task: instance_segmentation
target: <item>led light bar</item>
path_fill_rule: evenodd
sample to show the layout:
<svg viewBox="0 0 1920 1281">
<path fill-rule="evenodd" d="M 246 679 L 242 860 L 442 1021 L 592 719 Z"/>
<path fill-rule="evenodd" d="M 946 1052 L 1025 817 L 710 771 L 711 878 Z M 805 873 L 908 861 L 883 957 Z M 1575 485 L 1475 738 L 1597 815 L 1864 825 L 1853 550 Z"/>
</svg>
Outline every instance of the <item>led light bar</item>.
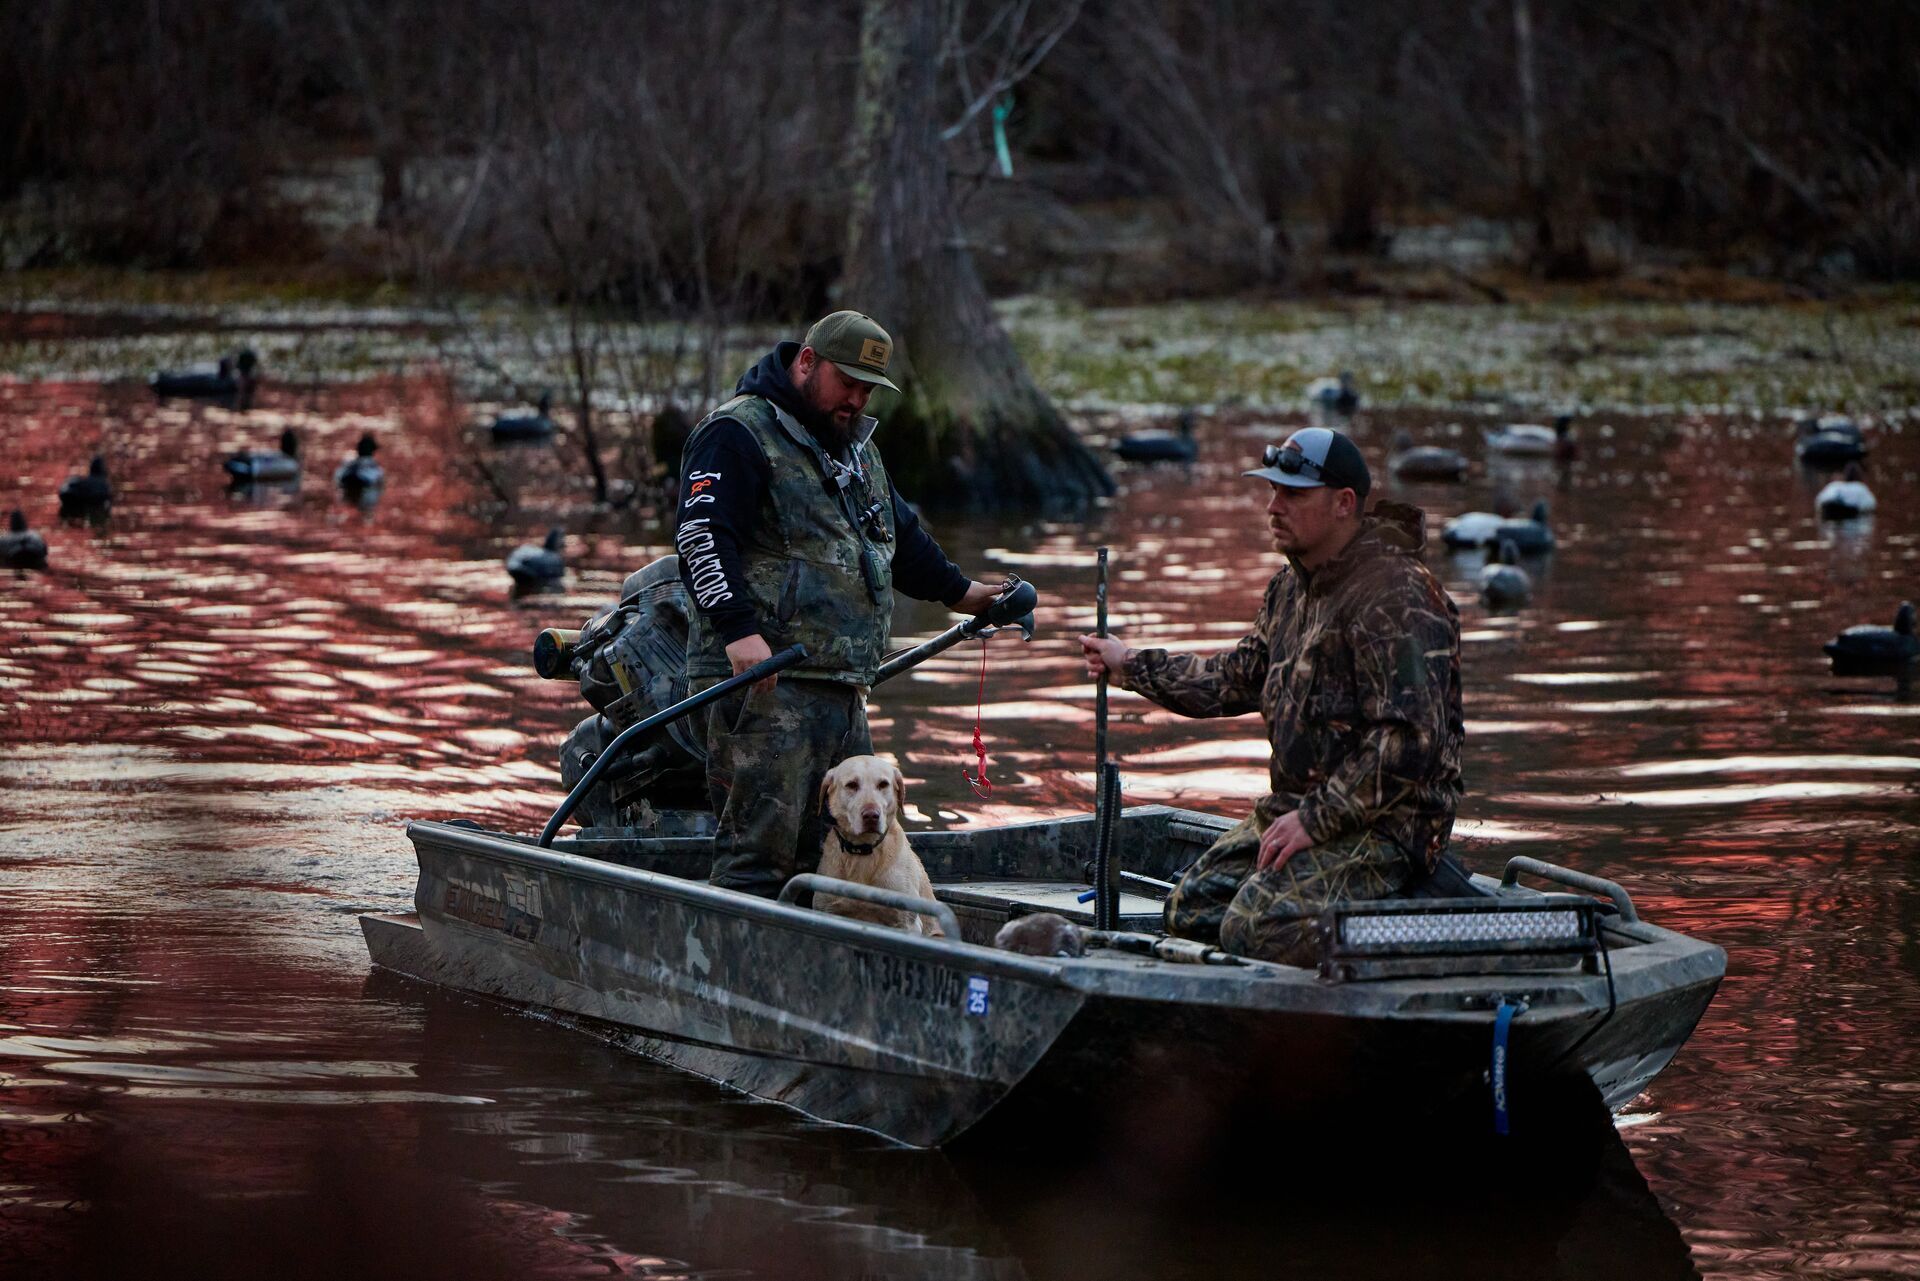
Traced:
<svg viewBox="0 0 1920 1281">
<path fill-rule="evenodd" d="M 1341 941 L 1348 948 L 1395 949 L 1404 944 L 1542 941 L 1547 944 L 1583 941 L 1587 931 L 1581 913 L 1572 907 L 1508 912 L 1461 912 L 1348 914 L 1339 920 Z"/>
<path fill-rule="evenodd" d="M 1478 898 L 1367 901 L 1336 905 L 1323 914 L 1320 927 L 1324 947 L 1323 976 L 1337 980 L 1412 975 L 1564 969 L 1588 963 L 1600 950 L 1597 901 L 1581 895 L 1559 894 L 1510 899 Z"/>
</svg>

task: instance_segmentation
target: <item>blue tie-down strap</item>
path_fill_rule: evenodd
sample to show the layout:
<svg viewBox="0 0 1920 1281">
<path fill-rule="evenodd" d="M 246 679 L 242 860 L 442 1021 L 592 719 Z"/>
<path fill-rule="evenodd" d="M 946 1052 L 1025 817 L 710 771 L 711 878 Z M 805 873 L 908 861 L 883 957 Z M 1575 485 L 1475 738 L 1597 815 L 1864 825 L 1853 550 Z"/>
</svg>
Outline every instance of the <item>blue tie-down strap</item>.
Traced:
<svg viewBox="0 0 1920 1281">
<path fill-rule="evenodd" d="M 1503 998 L 1497 1009 L 1494 1024 L 1491 1057 L 1490 1080 L 1493 1104 L 1493 1121 L 1495 1133 L 1501 1136 L 1509 1135 L 1508 1079 L 1509 1075 L 1509 1037 L 1513 1018 L 1525 1010 L 1526 1006 Z"/>
</svg>

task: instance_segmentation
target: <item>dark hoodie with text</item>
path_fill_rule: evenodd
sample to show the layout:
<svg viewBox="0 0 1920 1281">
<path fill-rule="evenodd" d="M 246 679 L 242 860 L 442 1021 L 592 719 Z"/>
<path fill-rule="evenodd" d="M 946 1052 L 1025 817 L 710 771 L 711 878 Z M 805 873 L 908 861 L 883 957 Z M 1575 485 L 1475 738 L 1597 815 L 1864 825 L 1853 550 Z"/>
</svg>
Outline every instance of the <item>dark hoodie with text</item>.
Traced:
<svg viewBox="0 0 1920 1281">
<path fill-rule="evenodd" d="M 706 591 L 694 592 L 685 556 L 680 570 L 692 600 L 711 599 L 713 606 L 698 605 L 725 645 L 760 632 L 761 624 L 744 590 L 731 590 L 731 584 L 745 580 L 742 547 L 759 521 L 771 473 L 770 464 L 750 431 L 736 420 L 721 418 L 696 435 L 681 460 L 681 493 L 689 492 L 688 475 L 700 472 L 709 501 L 700 508 L 724 584 L 703 580 Z M 944 553 L 910 506 L 890 487 L 896 544 L 892 565 L 892 585 L 907 596 L 952 606 L 963 597 L 971 581 Z M 800 349 L 799 342 L 782 342 L 740 377 L 735 392 L 763 397 L 793 416 L 822 442 L 829 438 L 819 415 L 806 403 L 786 371 Z"/>
</svg>

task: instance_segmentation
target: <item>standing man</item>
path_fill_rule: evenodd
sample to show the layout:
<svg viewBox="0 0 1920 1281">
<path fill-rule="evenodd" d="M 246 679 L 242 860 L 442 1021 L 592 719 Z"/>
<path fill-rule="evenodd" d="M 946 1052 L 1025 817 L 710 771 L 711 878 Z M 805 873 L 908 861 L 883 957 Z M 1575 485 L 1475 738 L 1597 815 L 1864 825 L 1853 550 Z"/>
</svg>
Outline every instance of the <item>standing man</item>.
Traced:
<svg viewBox="0 0 1920 1281">
<path fill-rule="evenodd" d="M 817 865 L 821 836 L 817 793 L 826 771 L 845 757 L 871 752 L 864 702 L 889 638 L 894 590 L 971 614 L 984 610 L 999 588 L 969 579 L 952 563 L 894 490 L 871 438 L 877 422 L 863 412 L 874 387 L 899 390 L 885 377 L 894 344 L 885 330 L 864 314 L 840 310 L 815 323 L 801 342 L 781 342 L 739 379 L 735 395 L 694 427 L 682 454 L 676 546 L 692 602 L 687 661 L 689 691 L 697 692 L 798 642 L 808 650 L 804 662 L 711 705 L 706 725 L 708 789 L 718 821 L 710 883 L 771 898 L 793 874 Z"/>
<path fill-rule="evenodd" d="M 1261 467 L 1243 474 L 1268 482 L 1267 525 L 1286 562 L 1271 578 L 1253 630 L 1230 651 L 1203 659 L 1087 635 L 1080 638 L 1089 676 L 1104 674 L 1169 710 L 1195 718 L 1261 712 L 1271 741 L 1270 792 L 1181 876 L 1165 907 L 1167 932 L 1252 957 L 1305 966 L 1317 962 L 1316 917 L 1329 902 L 1387 897 L 1432 872 L 1447 843 L 1462 787 L 1459 765 L 1463 735 L 1457 610 L 1420 555 L 1425 540 L 1423 514 L 1406 504 L 1381 502 L 1371 516 L 1363 514 L 1371 477 L 1358 447 L 1341 432 L 1318 427 L 1296 431 L 1281 447 L 1267 446 Z"/>
</svg>

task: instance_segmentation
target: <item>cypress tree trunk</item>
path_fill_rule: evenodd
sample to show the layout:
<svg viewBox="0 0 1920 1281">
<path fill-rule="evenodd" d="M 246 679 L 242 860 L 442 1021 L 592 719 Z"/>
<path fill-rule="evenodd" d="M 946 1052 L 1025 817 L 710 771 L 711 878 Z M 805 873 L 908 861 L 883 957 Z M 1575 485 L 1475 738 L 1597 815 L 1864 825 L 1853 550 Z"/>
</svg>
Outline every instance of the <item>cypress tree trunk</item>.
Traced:
<svg viewBox="0 0 1920 1281">
<path fill-rule="evenodd" d="M 908 496 L 981 508 L 1076 504 L 1113 492 L 1112 479 L 1035 385 L 993 313 L 953 213 L 949 175 L 934 113 L 939 29 L 935 0 L 864 0 L 857 108 L 851 156 L 853 197 L 841 304 L 871 314 L 897 342 L 892 375 L 906 395 L 890 415 L 880 441 L 890 469 L 902 478 Z"/>
</svg>

